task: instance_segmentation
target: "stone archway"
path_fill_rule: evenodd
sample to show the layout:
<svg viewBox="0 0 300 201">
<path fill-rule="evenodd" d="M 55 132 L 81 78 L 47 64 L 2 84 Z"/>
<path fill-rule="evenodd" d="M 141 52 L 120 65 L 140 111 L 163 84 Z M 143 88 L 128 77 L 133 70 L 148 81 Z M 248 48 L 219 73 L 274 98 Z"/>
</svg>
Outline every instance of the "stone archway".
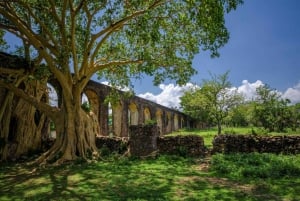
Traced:
<svg viewBox="0 0 300 201">
<path fill-rule="evenodd" d="M 144 123 L 146 123 L 151 120 L 151 113 L 148 107 L 145 107 L 144 110 Z"/>
<path fill-rule="evenodd" d="M 156 112 L 156 118 L 157 126 L 159 127 L 160 135 L 163 135 L 163 125 L 162 114 L 163 114 L 161 109 L 158 109 Z"/>
<path fill-rule="evenodd" d="M 128 113 L 129 125 L 138 125 L 138 117 L 139 119 L 138 110 L 136 104 L 132 103 L 130 103 L 128 109 L 129 112 Z"/>
<path fill-rule="evenodd" d="M 179 129 L 179 122 L 178 115 L 176 114 L 174 114 L 174 129 L 175 131 Z"/>
</svg>

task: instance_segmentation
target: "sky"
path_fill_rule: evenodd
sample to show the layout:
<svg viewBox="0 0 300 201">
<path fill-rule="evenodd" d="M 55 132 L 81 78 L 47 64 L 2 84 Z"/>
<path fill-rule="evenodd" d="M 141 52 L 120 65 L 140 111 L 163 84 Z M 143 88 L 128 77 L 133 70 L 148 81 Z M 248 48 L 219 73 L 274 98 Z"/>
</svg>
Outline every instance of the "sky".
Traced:
<svg viewBox="0 0 300 201">
<path fill-rule="evenodd" d="M 201 85 L 201 80 L 210 78 L 209 72 L 218 75 L 230 71 L 229 76 L 229 80 L 236 89 L 250 99 L 255 95 L 255 89 L 263 84 L 267 84 L 272 88 L 278 90 L 284 98 L 289 98 L 294 103 L 300 102 L 300 0 L 244 0 L 244 4 L 240 6 L 235 10 L 226 15 L 226 26 L 230 33 L 230 38 L 228 43 L 218 51 L 221 53 L 219 58 L 211 58 L 209 52 L 201 52 L 195 56 L 193 63 L 193 67 L 199 72 L 191 78 L 190 83 L 181 87 L 172 83 L 164 83 L 159 86 L 154 86 L 152 82 L 152 78 L 146 76 L 141 79 L 133 82 L 135 94 L 139 96 L 169 107 L 180 107 L 180 97 L 184 92 L 195 84 Z"/>
<path fill-rule="evenodd" d="M 191 82 L 187 86 L 181 87 L 177 86 L 172 83 L 165 83 L 157 87 L 153 86 L 150 78 L 145 78 L 134 83 L 136 95 L 152 100 L 160 104 L 172 107 L 177 107 L 179 102 L 179 98 L 192 82 L 201 85 L 201 80 L 210 78 L 209 73 L 220 75 L 230 70 L 229 79 L 233 86 L 243 93 L 246 97 L 251 98 L 255 93 L 255 88 L 263 84 L 267 84 L 272 88 L 277 90 L 282 94 L 284 98 L 288 98 L 294 103 L 300 102 L 300 0 L 244 0 L 244 4 L 234 11 L 226 15 L 226 25 L 230 33 L 230 38 L 228 43 L 220 50 L 220 58 L 210 58 L 209 52 L 201 52 L 194 57 L 193 66 L 199 73 L 191 78 Z"/>
</svg>

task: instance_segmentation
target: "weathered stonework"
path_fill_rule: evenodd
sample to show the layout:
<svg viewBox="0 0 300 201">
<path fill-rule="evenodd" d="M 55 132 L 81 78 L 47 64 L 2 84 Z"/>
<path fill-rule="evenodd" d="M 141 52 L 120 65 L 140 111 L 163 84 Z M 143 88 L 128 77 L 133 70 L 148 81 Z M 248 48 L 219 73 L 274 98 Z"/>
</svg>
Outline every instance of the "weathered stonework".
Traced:
<svg viewBox="0 0 300 201">
<path fill-rule="evenodd" d="M 159 133 L 159 128 L 155 125 L 132 125 L 131 127 L 130 125 L 129 142 L 129 152 L 131 156 L 143 157 L 146 156 L 150 155 L 158 151 L 157 145 L 157 141 Z"/>
<path fill-rule="evenodd" d="M 200 136 L 195 136 L 191 135 L 189 136 L 177 136 L 159 137 L 158 140 L 158 145 L 159 153 L 162 154 L 169 154 L 185 156 L 194 156 L 192 157 L 199 156 L 204 156 L 205 154 L 205 150 L 204 141 L 202 137 Z"/>
<path fill-rule="evenodd" d="M 291 154 L 300 154 L 300 136 L 273 136 L 267 137 L 263 136 L 245 135 L 219 135 L 214 138 L 213 145 L 213 153 L 219 152 L 220 153 L 235 153 L 239 152 L 244 153 L 256 152 L 263 153 L 273 153 L 280 154 L 278 153 Z"/>
<path fill-rule="evenodd" d="M 108 153 L 112 153 L 114 152 L 119 154 L 123 154 L 127 151 L 128 147 L 128 138 L 112 137 L 102 136 L 98 136 L 96 139 L 96 145 L 100 151 L 100 152 L 104 150 L 102 149 L 108 149 L 106 150 L 110 152 Z"/>
<path fill-rule="evenodd" d="M 92 105 L 92 109 L 94 114 L 98 115 L 98 120 L 100 124 L 100 135 L 105 136 L 128 137 L 129 131 L 129 127 L 132 125 L 145 125 L 149 121 L 155 121 L 159 129 L 159 135 L 161 136 L 184 127 L 193 127 L 194 123 L 188 116 L 180 112 L 139 97 L 135 96 L 128 98 L 121 98 L 118 104 L 112 106 L 110 111 L 109 105 L 105 102 L 105 98 L 110 94 L 112 90 L 109 86 L 90 80 L 86 87 L 84 91 Z M 122 94 L 124 92 L 120 91 L 118 93 Z M 110 117 L 113 120 L 110 123 Z"/>
</svg>

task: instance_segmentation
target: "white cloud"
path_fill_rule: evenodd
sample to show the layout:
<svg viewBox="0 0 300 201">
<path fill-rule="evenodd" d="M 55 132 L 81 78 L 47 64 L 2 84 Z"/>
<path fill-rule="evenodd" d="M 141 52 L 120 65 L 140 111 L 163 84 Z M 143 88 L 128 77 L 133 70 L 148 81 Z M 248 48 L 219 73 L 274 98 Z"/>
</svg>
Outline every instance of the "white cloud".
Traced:
<svg viewBox="0 0 300 201">
<path fill-rule="evenodd" d="M 162 91 L 162 92 L 156 95 L 155 95 L 151 93 L 147 92 L 143 94 L 139 94 L 138 96 L 165 106 L 167 107 L 174 108 L 179 108 L 180 106 L 180 98 L 184 93 L 186 91 L 192 88 L 196 87 L 196 85 L 194 85 L 191 83 L 186 83 L 188 84 L 182 86 L 171 84 L 166 85 L 164 84 L 159 85 L 159 87 Z"/>
<path fill-rule="evenodd" d="M 255 98 L 256 96 L 256 89 L 261 86 L 264 85 L 262 81 L 258 80 L 256 82 L 252 83 L 251 83 L 247 80 L 243 80 L 242 83 L 242 85 L 237 88 L 239 93 L 243 94 L 246 100 L 251 100 Z"/>
<path fill-rule="evenodd" d="M 283 98 L 291 100 L 291 103 L 295 104 L 296 103 L 300 103 L 300 83 L 297 84 L 297 85 L 291 88 L 288 88 L 283 94 Z"/>
</svg>

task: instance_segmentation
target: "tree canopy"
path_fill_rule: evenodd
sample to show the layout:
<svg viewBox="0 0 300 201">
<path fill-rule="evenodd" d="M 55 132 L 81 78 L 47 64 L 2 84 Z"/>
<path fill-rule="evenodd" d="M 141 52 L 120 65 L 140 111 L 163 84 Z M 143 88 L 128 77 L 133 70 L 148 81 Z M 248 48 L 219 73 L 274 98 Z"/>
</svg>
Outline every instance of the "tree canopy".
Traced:
<svg viewBox="0 0 300 201">
<path fill-rule="evenodd" d="M 181 103 L 184 112 L 201 121 L 204 122 L 216 123 L 218 126 L 218 134 L 221 134 L 221 127 L 224 119 L 228 114 L 229 110 L 241 103 L 243 99 L 241 95 L 236 91 L 238 90 L 231 89 L 231 84 L 229 81 L 229 71 L 221 75 L 211 75 L 211 80 L 204 80 L 203 84 L 200 88 L 196 88 L 191 91 L 186 92 L 181 98 Z"/>
<path fill-rule="evenodd" d="M 185 83 L 196 72 L 192 67 L 193 56 L 203 50 L 209 50 L 212 56 L 218 56 L 218 49 L 227 43 L 229 37 L 229 33 L 225 26 L 224 15 L 237 7 L 243 0 L 182 0 L 178 1 L 160 0 L 149 0 L 145 1 L 135 0 L 113 0 L 109 1 L 89 0 L 49 0 L 45 1 L 31 0 L 19 0 L 17 1 L 0 1 L 0 28 L 20 38 L 23 43 L 23 55 L 32 67 L 30 72 L 17 71 L 11 72 L 23 76 L 24 80 L 51 76 L 56 79 L 61 89 L 62 103 L 57 109 L 27 94 L 14 83 L 6 81 L 1 75 L 0 86 L 6 88 L 22 98 L 52 119 L 58 128 L 58 138 L 55 145 L 44 156 L 50 160 L 54 158 L 59 154 L 62 160 L 72 160 L 78 157 L 86 157 L 90 152 L 94 152 L 94 142 L 89 140 L 92 135 L 92 126 L 85 126 L 89 121 L 82 115 L 81 100 L 81 93 L 93 74 L 98 73 L 99 78 L 106 78 L 112 85 L 128 86 L 132 78 L 140 78 L 144 73 L 153 76 L 155 85 L 167 78 L 174 79 L 180 84 Z M 0 73 L 7 72 L 7 66 L 0 66 Z"/>
</svg>

